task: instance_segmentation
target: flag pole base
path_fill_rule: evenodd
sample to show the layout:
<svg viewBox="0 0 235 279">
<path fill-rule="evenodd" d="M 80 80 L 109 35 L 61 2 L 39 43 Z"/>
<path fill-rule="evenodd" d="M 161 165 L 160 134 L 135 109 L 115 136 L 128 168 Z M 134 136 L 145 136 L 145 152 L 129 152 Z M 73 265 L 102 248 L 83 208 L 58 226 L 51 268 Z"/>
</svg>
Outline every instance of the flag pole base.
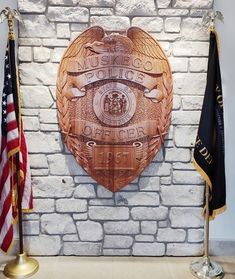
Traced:
<svg viewBox="0 0 235 279">
<path fill-rule="evenodd" d="M 224 272 L 222 267 L 218 264 L 212 261 L 210 261 L 210 259 L 206 257 L 203 257 L 203 259 L 195 261 L 193 261 L 190 265 L 190 270 L 193 275 L 198 278 L 203 279 L 219 279 L 224 277 Z"/>
<path fill-rule="evenodd" d="M 16 279 L 20 279 L 29 277 L 33 275 L 37 272 L 39 268 L 39 264 L 35 259 L 27 257 L 26 253 L 25 252 L 21 254 L 18 254 L 16 258 L 8 263 L 5 267 L 3 273 L 6 277 Z"/>
</svg>

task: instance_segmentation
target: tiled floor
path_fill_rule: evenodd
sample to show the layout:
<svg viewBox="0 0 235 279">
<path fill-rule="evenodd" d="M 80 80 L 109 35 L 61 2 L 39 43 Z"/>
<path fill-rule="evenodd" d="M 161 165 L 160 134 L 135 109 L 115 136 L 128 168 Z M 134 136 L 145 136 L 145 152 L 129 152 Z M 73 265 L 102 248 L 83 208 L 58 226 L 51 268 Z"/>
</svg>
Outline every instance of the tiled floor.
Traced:
<svg viewBox="0 0 235 279">
<path fill-rule="evenodd" d="M 164 257 L 154 258 L 132 257 L 47 257 L 41 257 L 36 259 L 40 262 L 40 268 L 37 274 L 30 278 L 35 279 L 94 279 L 190 279 L 197 278 L 190 274 L 189 267 L 191 261 L 196 259 L 194 258 L 181 258 L 173 257 L 175 258 Z M 217 263 L 220 263 L 223 267 L 226 274 L 224 278 L 227 279 L 235 279 L 235 257 L 221 257 L 215 259 Z M 4 259 L 0 258 L 1 267 L 3 267 Z M 0 279 L 5 279 L 1 271 Z"/>
</svg>

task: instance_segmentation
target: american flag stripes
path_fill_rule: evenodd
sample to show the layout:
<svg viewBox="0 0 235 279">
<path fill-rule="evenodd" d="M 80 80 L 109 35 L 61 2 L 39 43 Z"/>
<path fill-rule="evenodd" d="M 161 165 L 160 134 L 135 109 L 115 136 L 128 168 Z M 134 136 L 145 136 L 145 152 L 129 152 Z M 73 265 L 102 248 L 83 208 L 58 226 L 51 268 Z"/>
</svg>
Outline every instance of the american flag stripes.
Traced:
<svg viewBox="0 0 235 279">
<path fill-rule="evenodd" d="M 32 193 L 27 150 L 25 139 L 23 132 L 18 93 L 18 84 L 15 61 L 15 44 L 14 40 L 9 40 L 9 43 L 5 58 L 5 70 L 4 85 L 2 97 L 2 113 L 1 136 L 0 165 L 0 247 L 2 251 L 6 252 L 10 249 L 13 239 L 13 223 L 17 218 L 18 198 L 17 183 L 20 182 L 20 186 L 22 198 L 22 209 L 32 209 Z"/>
</svg>

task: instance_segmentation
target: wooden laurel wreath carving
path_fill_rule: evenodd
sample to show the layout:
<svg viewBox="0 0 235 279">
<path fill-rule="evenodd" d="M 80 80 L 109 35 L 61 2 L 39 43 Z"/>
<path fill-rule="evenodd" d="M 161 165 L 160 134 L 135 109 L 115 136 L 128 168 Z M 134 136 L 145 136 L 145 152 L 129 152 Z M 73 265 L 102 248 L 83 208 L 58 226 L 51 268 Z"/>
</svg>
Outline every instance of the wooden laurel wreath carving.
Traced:
<svg viewBox="0 0 235 279">
<path fill-rule="evenodd" d="M 170 124 L 173 94 L 172 75 L 168 61 L 163 51 L 159 45 L 149 34 L 137 27 L 132 27 L 127 30 L 126 34 L 106 32 L 100 27 L 95 26 L 85 31 L 74 40 L 67 49 L 60 64 L 57 83 L 57 103 L 60 128 L 64 136 L 64 141 L 78 163 L 84 168 L 87 173 L 99 183 L 114 192 L 127 185 L 141 173 L 151 161 L 160 148 Z"/>
</svg>

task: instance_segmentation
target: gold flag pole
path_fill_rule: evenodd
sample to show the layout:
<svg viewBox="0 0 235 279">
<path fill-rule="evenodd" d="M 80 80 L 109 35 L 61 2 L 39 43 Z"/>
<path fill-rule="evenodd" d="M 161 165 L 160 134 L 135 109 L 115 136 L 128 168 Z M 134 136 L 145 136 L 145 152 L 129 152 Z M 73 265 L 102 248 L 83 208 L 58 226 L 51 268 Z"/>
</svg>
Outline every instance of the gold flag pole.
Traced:
<svg viewBox="0 0 235 279">
<path fill-rule="evenodd" d="M 209 254 L 209 216 L 210 218 L 209 209 L 209 201 L 210 195 L 209 186 L 206 182 L 205 189 L 205 220 L 204 229 L 205 233 L 204 240 L 204 254 L 203 258 L 195 261 L 191 262 L 190 266 L 190 270 L 193 275 L 198 278 L 203 279 L 219 279 L 224 277 L 224 272 L 222 267 L 218 264 L 213 261 L 211 261 Z M 222 21 L 223 21 L 223 17 L 222 13 L 218 11 L 214 12 L 215 11 L 208 11 L 203 18 L 203 25 L 209 29 L 209 31 L 213 30 L 214 32 L 215 28 L 215 18 L 217 18 Z"/>
<path fill-rule="evenodd" d="M 20 163 L 19 152 L 16 156 L 17 178 L 17 183 L 18 205 L 18 215 L 19 237 L 19 253 L 15 259 L 6 264 L 3 272 L 6 277 L 11 278 L 17 279 L 30 277 L 37 272 L 39 268 L 39 264 L 36 260 L 32 258 L 28 258 L 24 251 L 23 238 L 23 234 L 22 211 L 22 201 L 21 186 L 20 167 Z M 18 12 L 7 7 L 0 13 L 0 22 L 3 22 L 6 18 L 8 21 L 9 33 L 8 37 L 10 41 L 15 39 L 14 30 L 14 19 L 20 20 L 20 16 Z M 17 86 L 19 82 L 17 72 L 16 74 L 16 80 L 12 82 L 15 82 Z M 17 96 L 19 96 L 19 89 L 16 85 Z"/>
</svg>

